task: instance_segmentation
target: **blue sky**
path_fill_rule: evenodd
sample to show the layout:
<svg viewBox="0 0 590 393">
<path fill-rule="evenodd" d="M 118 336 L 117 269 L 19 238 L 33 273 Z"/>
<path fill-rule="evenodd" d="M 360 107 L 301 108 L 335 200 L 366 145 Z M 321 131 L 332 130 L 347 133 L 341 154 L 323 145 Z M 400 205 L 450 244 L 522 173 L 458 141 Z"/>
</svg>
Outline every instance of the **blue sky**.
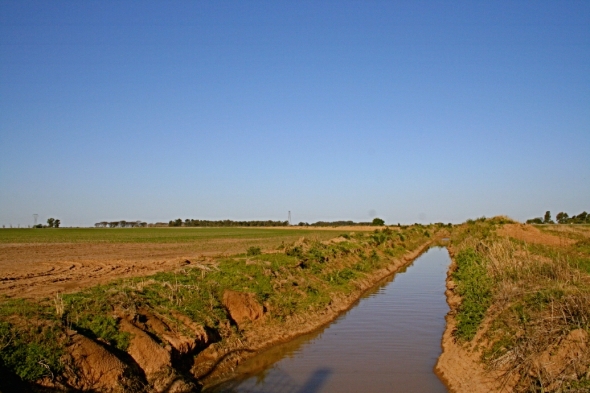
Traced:
<svg viewBox="0 0 590 393">
<path fill-rule="evenodd" d="M 36 212 L 44 222 L 49 217 L 60 218 L 64 226 L 90 225 L 101 220 L 167 221 L 176 218 L 225 219 L 286 219 L 289 209 L 295 222 L 340 219 L 369 220 L 378 215 L 388 223 L 461 222 L 468 218 L 505 214 L 520 220 L 542 215 L 547 210 L 576 214 L 590 207 L 590 3 L 581 1 L 429 2 L 183 1 L 84 2 L 4 1 L 0 1 L 0 225 L 30 225 Z"/>
</svg>

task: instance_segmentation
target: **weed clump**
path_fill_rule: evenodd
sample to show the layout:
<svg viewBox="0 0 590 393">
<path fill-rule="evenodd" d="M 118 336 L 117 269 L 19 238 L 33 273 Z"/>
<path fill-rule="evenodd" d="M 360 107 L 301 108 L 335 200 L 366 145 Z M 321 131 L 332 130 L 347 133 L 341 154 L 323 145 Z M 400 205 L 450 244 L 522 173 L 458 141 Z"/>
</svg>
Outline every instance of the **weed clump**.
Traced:
<svg viewBox="0 0 590 393">
<path fill-rule="evenodd" d="M 261 254 L 262 252 L 260 247 L 254 246 L 248 247 L 246 255 L 249 256 L 256 256 Z"/>
<path fill-rule="evenodd" d="M 34 381 L 44 377 L 52 378 L 64 369 L 62 358 L 65 352 L 66 336 L 62 331 L 60 321 L 55 318 L 50 307 L 33 303 L 25 300 L 18 299 L 16 300 L 4 300 L 0 307 L 0 366 L 10 370 L 24 381 Z"/>
</svg>

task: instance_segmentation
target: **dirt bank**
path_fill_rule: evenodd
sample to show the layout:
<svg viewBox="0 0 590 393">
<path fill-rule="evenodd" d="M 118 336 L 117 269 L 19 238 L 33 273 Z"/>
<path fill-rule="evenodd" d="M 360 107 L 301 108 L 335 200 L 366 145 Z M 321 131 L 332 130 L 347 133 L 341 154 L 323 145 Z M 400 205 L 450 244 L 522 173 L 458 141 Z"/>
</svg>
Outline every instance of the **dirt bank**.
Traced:
<svg viewBox="0 0 590 393">
<path fill-rule="evenodd" d="M 443 351 L 436 364 L 435 371 L 445 383 L 451 392 L 458 393 L 480 393 L 499 392 L 503 391 L 501 386 L 493 377 L 486 373 L 479 360 L 481 355 L 477 348 L 478 336 L 470 343 L 464 344 L 458 343 L 453 334 L 458 323 L 455 318 L 461 299 L 454 291 L 456 286 L 452 279 L 452 274 L 456 268 L 453 250 L 449 246 L 449 253 L 452 261 L 447 274 L 445 293 L 450 310 L 446 317 L 446 326 L 442 340 Z"/>
<path fill-rule="evenodd" d="M 205 386 L 210 386 L 221 382 L 230 377 L 237 364 L 263 350 L 280 343 L 285 342 L 318 329 L 332 322 L 340 315 L 355 305 L 364 293 L 402 268 L 408 265 L 428 249 L 434 242 L 430 241 L 413 251 L 394 261 L 385 268 L 372 273 L 359 282 L 355 290 L 347 295 L 340 298 L 333 299 L 329 307 L 317 314 L 299 315 L 288 320 L 280 326 L 273 324 L 259 324 L 244 332 L 243 338 L 214 344 L 198 355 L 195 361 L 195 365 L 191 371 Z"/>
</svg>

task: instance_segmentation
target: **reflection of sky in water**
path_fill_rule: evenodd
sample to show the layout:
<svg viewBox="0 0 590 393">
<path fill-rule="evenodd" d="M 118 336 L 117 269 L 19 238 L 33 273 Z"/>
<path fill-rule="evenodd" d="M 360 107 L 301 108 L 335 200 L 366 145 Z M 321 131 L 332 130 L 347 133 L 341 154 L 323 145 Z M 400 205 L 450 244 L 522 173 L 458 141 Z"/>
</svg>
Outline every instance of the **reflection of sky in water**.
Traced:
<svg viewBox="0 0 590 393">
<path fill-rule="evenodd" d="M 411 266 L 365 297 L 351 310 L 326 328 L 271 349 L 243 363 L 237 368 L 238 377 L 211 390 L 217 392 L 261 393 L 270 392 L 371 392 L 392 391 L 415 392 L 446 392 L 445 388 L 433 372 L 433 368 L 441 351 L 440 343 L 445 324 L 444 317 L 449 310 L 444 296 L 446 272 L 450 262 L 446 249 L 431 249 Z"/>
<path fill-rule="evenodd" d="M 219 391 L 247 393 L 273 393 L 277 392 L 286 393 L 307 393 L 320 392 L 322 386 L 332 372 L 327 368 L 320 368 L 313 372 L 306 382 L 302 384 L 298 383 L 289 375 L 284 371 L 278 368 L 267 369 L 255 376 L 242 381 L 235 381 L 224 384 Z"/>
</svg>

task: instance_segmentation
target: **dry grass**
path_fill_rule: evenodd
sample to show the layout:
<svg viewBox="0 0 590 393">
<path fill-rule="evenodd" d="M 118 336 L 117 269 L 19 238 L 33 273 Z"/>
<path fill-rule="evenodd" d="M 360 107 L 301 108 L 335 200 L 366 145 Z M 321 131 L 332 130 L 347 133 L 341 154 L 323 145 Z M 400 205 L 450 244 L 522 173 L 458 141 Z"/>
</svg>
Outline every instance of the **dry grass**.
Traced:
<svg viewBox="0 0 590 393">
<path fill-rule="evenodd" d="M 489 371 L 501 378 L 503 385 L 519 392 L 580 391 L 590 391 L 588 380 L 590 369 L 590 352 L 587 347 L 590 324 L 590 286 L 589 275 L 578 267 L 577 259 L 580 255 L 573 252 L 575 245 L 570 248 L 560 246 L 532 246 L 527 243 L 491 234 L 483 228 L 472 229 L 468 236 L 464 236 L 457 245 L 458 250 L 472 249 L 481 257 L 493 284 L 492 304 L 487 313 L 487 323 L 481 326 L 477 336 L 483 359 Z M 581 233 L 581 229 L 565 229 L 568 238 L 584 238 L 590 231 Z"/>
</svg>

